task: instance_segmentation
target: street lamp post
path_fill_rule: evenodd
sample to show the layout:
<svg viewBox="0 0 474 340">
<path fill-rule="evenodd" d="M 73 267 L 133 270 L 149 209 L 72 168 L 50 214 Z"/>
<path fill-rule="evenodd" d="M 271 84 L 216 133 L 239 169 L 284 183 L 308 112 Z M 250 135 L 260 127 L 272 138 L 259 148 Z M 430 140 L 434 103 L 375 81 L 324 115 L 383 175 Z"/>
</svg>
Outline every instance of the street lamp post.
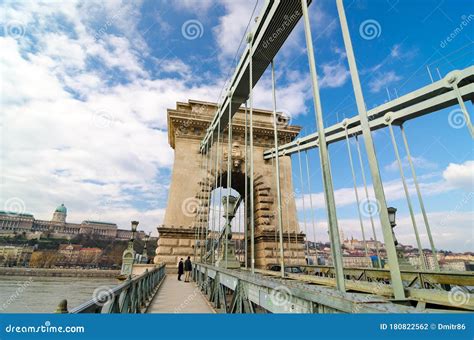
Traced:
<svg viewBox="0 0 474 340">
<path fill-rule="evenodd" d="M 150 237 L 150 234 L 145 234 L 144 239 L 144 246 L 142 256 L 142 260 L 145 264 L 146 263 L 148 262 L 147 247 L 147 243 Z"/>
<path fill-rule="evenodd" d="M 122 257 L 122 261 L 121 276 L 126 277 L 128 277 L 132 275 L 132 271 L 133 265 L 135 261 L 136 254 L 134 250 L 134 246 L 135 232 L 137 231 L 137 227 L 139 223 L 138 221 L 132 221 L 131 224 L 131 228 L 132 234 L 130 239 L 128 243 L 128 247 L 124 250 Z"/>
<path fill-rule="evenodd" d="M 132 236 L 131 241 L 133 244 L 135 237 L 135 233 L 136 233 L 139 222 L 137 221 L 132 221 L 131 224 Z"/>
<path fill-rule="evenodd" d="M 224 209 L 224 213 L 223 217 L 226 219 L 225 226 L 220 236 L 221 241 L 221 245 L 222 251 L 220 251 L 220 256 L 216 264 L 219 267 L 231 269 L 240 268 L 240 264 L 238 260 L 237 262 L 235 251 L 235 244 L 231 242 L 232 236 L 231 222 L 235 215 L 237 209 L 240 203 L 240 199 L 231 195 L 223 196 L 222 202 Z"/>
<path fill-rule="evenodd" d="M 395 234 L 394 229 L 396 225 L 396 215 L 397 209 L 393 207 L 389 207 L 387 208 L 389 220 L 392 231 L 393 238 L 395 247 L 396 247 L 396 251 L 400 268 L 401 269 L 406 269 L 404 270 L 413 269 L 412 265 L 408 262 L 404 255 L 403 249 L 401 245 L 399 243 L 397 239 Z"/>
<path fill-rule="evenodd" d="M 393 237 L 395 246 L 399 245 L 398 244 L 398 240 L 397 240 L 394 232 L 394 228 L 396 225 L 396 215 L 397 209 L 393 207 L 389 207 L 387 208 L 389 220 L 392 230 Z"/>
</svg>

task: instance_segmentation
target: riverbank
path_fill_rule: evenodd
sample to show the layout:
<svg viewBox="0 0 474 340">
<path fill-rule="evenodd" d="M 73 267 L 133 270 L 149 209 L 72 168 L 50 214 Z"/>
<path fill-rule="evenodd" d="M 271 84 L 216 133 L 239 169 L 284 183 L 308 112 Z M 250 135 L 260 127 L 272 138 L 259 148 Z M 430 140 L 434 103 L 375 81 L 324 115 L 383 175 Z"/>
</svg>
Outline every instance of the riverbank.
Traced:
<svg viewBox="0 0 474 340">
<path fill-rule="evenodd" d="M 88 269 L 69 269 L 47 268 L 32 268 L 10 267 L 0 267 L 0 276 L 26 276 L 39 277 L 37 276 L 46 277 L 73 277 L 96 278 L 115 278 L 120 274 L 120 270 L 110 270 Z"/>
</svg>

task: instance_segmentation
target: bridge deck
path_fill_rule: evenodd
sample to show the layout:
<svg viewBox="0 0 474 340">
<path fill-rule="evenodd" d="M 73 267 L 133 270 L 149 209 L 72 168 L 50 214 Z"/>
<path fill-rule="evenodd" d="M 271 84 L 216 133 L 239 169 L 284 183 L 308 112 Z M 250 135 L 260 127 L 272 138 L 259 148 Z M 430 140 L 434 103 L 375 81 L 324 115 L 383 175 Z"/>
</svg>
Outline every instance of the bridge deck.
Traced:
<svg viewBox="0 0 474 340">
<path fill-rule="evenodd" d="M 175 275 L 167 275 L 164 279 L 162 285 L 148 308 L 147 313 L 215 313 L 215 312 L 201 293 L 200 290 L 194 282 L 190 282 L 178 281 Z"/>
</svg>

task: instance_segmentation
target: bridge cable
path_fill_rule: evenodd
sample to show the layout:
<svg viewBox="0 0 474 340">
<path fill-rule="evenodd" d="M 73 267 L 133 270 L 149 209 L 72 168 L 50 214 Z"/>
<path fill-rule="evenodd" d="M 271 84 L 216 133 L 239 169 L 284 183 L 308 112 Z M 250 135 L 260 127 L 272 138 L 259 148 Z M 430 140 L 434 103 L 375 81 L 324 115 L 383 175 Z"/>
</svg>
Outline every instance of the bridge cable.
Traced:
<svg viewBox="0 0 474 340">
<path fill-rule="evenodd" d="M 252 45 L 253 35 L 249 34 L 248 38 L 249 48 L 249 95 L 250 117 L 250 207 L 251 241 L 251 271 L 253 275 L 255 272 L 255 225 L 254 210 L 255 206 L 254 197 L 254 166 L 253 143 L 253 43 Z"/>
<path fill-rule="evenodd" d="M 402 138 L 403 139 L 407 157 L 411 170 L 412 176 L 415 186 L 417 193 L 418 198 L 424 221 L 428 236 L 431 248 L 435 266 L 435 268 L 438 272 L 440 269 L 437 254 L 432 235 L 430 226 L 425 208 L 424 203 L 418 182 L 408 143 L 403 125 L 401 123 L 400 127 Z"/>
<path fill-rule="evenodd" d="M 209 155 L 209 172 L 208 170 L 209 176 L 209 184 L 208 211 L 208 215 L 206 233 L 205 245 L 205 249 L 204 253 L 206 262 L 207 264 L 207 258 L 208 248 L 209 242 L 208 242 L 211 235 L 212 229 L 210 233 L 209 230 L 209 226 L 212 225 L 211 220 L 211 210 L 212 186 L 213 181 L 212 174 L 213 161 L 212 152 L 212 148 L 214 144 L 214 134 L 212 134 L 211 137 L 211 145 Z M 212 204 L 212 218 L 214 218 L 215 212 Z"/>
<path fill-rule="evenodd" d="M 204 206 L 202 210 L 200 227 L 199 240 L 199 245 L 200 257 L 202 263 L 202 241 L 204 233 L 204 229 L 205 221 L 207 213 L 206 203 L 204 203 Z M 208 167 L 208 162 L 209 144 L 207 144 L 206 147 L 206 152 L 204 156 L 204 174 L 203 191 L 204 195 L 203 199 L 207 201 L 207 195 L 206 197 L 208 178 L 207 179 L 208 173 L 207 171 Z"/>
<path fill-rule="evenodd" d="M 367 187 L 367 183 L 366 179 L 364 166 L 363 164 L 359 141 L 358 136 L 355 136 L 356 144 L 358 155 L 361 172 L 363 182 L 364 186 L 365 196 L 368 212 L 371 224 L 376 251 L 379 268 L 383 268 L 381 262 L 379 247 L 373 218 L 372 205 L 370 201 L 369 195 Z"/>
<path fill-rule="evenodd" d="M 328 147 L 326 140 L 320 94 L 314 49 L 310 24 L 308 8 L 308 4 L 306 0 L 301 0 L 301 6 L 303 14 L 305 36 L 312 91 L 315 119 L 317 127 L 319 146 L 320 164 L 322 172 L 323 185 L 328 219 L 329 231 L 329 235 L 331 242 L 331 250 L 334 261 L 334 267 L 336 275 L 336 289 L 342 292 L 346 292 L 343 266 L 342 251 L 340 241 L 333 182 L 328 157 Z"/>
<path fill-rule="evenodd" d="M 218 217 L 218 224 L 217 229 L 220 230 L 220 226 L 219 223 L 221 218 L 222 200 L 222 193 L 223 189 L 222 187 L 223 175 L 223 171 L 221 170 L 221 173 L 219 177 L 219 199 L 218 204 L 219 208 Z M 219 159 L 220 169 L 224 169 L 223 168 L 223 164 L 224 142 L 224 133 L 222 133 L 221 154 L 220 161 Z M 217 247 L 217 257 L 219 260 L 221 245 L 220 231 L 216 237 L 218 242 Z M 220 129 L 220 119 L 218 122 L 219 126 L 219 131 Z"/>
<path fill-rule="evenodd" d="M 229 69 L 229 73 L 228 71 L 227 76 L 228 82 L 232 72 L 232 70 L 239 52 L 240 48 L 241 47 L 247 32 L 252 20 L 252 18 L 255 13 L 259 0 L 257 0 L 255 4 L 252 12 L 249 19 L 245 30 L 243 34 L 238 47 L 231 63 L 231 67 Z M 222 97 L 222 93 L 225 87 L 226 83 L 224 83 L 224 84 L 221 88 L 217 101 L 219 102 L 220 101 Z"/>
<path fill-rule="evenodd" d="M 305 150 L 306 165 L 307 181 L 309 195 L 310 205 L 310 209 L 312 221 L 312 225 L 315 250 L 315 259 L 316 259 L 315 263 L 317 266 L 317 259 L 318 257 L 316 243 L 316 234 L 315 217 L 315 213 L 314 213 L 312 197 L 311 184 L 309 166 L 308 156 L 308 152 L 309 151 Z"/>
<path fill-rule="evenodd" d="M 454 75 L 454 76 L 449 79 L 448 78 L 448 82 L 452 82 L 452 84 L 451 85 L 456 95 L 457 100 L 465 119 L 465 124 L 470 132 L 471 138 L 474 138 L 474 129 L 470 119 L 470 117 L 464 102 L 462 98 L 462 96 L 458 86 L 459 79 Z"/>
<path fill-rule="evenodd" d="M 282 213 L 281 209 L 282 207 L 281 195 L 280 180 L 280 166 L 278 152 L 276 152 L 275 157 L 276 178 L 277 190 L 277 197 L 278 219 L 279 243 L 280 256 L 281 278 L 285 276 L 284 260 L 283 239 Z M 276 95 L 276 84 L 274 66 L 274 60 L 272 60 L 271 63 L 272 88 L 273 106 L 273 116 L 274 120 L 273 124 L 274 134 L 274 144 L 275 150 L 278 150 L 278 134 L 277 130 Z"/>
<path fill-rule="evenodd" d="M 363 220 L 361 210 L 359 195 L 358 196 L 357 182 L 354 168 L 351 148 L 350 146 L 348 133 L 347 124 L 345 126 L 345 136 L 348 153 L 349 158 L 349 162 L 351 166 L 351 170 L 353 182 L 354 192 L 355 194 L 358 214 L 362 235 L 366 257 L 369 257 L 367 243 L 365 233 Z"/>
<path fill-rule="evenodd" d="M 285 206 L 286 222 L 288 230 L 288 250 L 289 254 L 288 257 L 290 264 L 291 262 L 292 253 L 291 250 L 291 239 L 290 235 L 291 235 L 290 225 L 289 210 L 288 201 L 285 201 Z M 297 252 L 298 247 L 297 238 L 297 229 L 299 228 L 295 228 L 295 248 Z M 283 165 L 283 178 L 287 178 L 286 166 L 285 168 Z M 285 188 L 286 192 L 290 192 L 290 189 L 289 184 L 287 181 Z M 293 254 L 295 258 L 298 256 L 294 254 Z M 285 136 L 285 138 L 285 144 L 287 141 Z M 284 152 L 283 156 L 286 153 Z M 291 164 L 291 159 L 290 162 Z"/>
<path fill-rule="evenodd" d="M 393 130 L 392 122 L 391 120 L 388 124 L 392 143 L 396 157 L 405 195 L 409 210 L 410 216 L 415 234 L 417 244 L 420 258 L 421 266 L 422 269 L 426 269 L 426 266 L 424 254 L 418 230 L 413 208 L 410 196 L 403 169 L 402 163 L 400 157 L 398 148 Z"/>
<path fill-rule="evenodd" d="M 200 216 L 201 215 L 203 198 L 202 196 L 203 188 L 203 184 L 200 180 L 199 187 L 200 185 L 200 192 L 198 196 L 199 200 L 198 210 L 196 215 L 195 218 L 195 234 L 194 255 L 194 261 L 196 261 L 197 255 L 197 248 L 199 236 Z M 201 150 L 200 153 L 201 154 L 199 167 L 200 171 L 203 167 L 203 150 Z"/>
<path fill-rule="evenodd" d="M 232 155 L 232 117 L 231 113 L 232 107 L 233 94 L 231 89 L 228 94 L 230 102 L 228 113 L 229 114 L 228 119 L 229 119 L 228 124 L 228 136 L 227 159 L 227 186 L 228 192 L 226 202 L 227 207 L 226 212 L 225 240 L 225 266 L 227 269 L 228 263 L 228 250 L 229 238 L 228 240 L 229 229 L 232 225 L 228 226 L 229 212 L 229 200 L 231 193 L 231 189 L 232 173 L 231 169 Z"/>
<path fill-rule="evenodd" d="M 299 250 L 298 239 L 299 225 L 298 214 L 296 214 L 296 224 L 294 232 L 295 234 L 295 247 L 296 251 L 293 255 L 294 259 L 296 259 L 297 261 L 298 255 L 298 248 Z M 289 214 L 289 210 L 288 203 L 287 201 L 286 207 L 287 221 L 288 227 L 290 230 Z M 290 192 L 292 188 L 290 188 L 290 184 L 288 182 L 287 192 Z M 292 160 L 292 155 L 291 154 L 289 155 L 290 159 L 290 165 Z M 288 136 L 288 142 L 291 142 L 291 138 L 292 137 Z M 284 167 L 285 173 L 285 178 L 286 176 L 286 171 Z M 293 199 L 295 197 L 294 193 L 293 195 Z M 303 253 L 304 251 L 304 244 L 303 246 Z M 291 247 L 291 243 L 289 243 L 290 245 Z M 297 262 L 296 260 L 295 263 Z"/>
<path fill-rule="evenodd" d="M 205 229 L 202 233 L 206 233 L 202 235 L 204 244 L 204 250 L 201 251 L 203 257 L 207 251 L 207 237 L 209 232 L 210 216 L 211 211 L 210 208 L 210 201 L 211 197 L 212 187 L 211 182 L 212 184 L 211 175 L 212 175 L 211 168 L 212 165 L 211 150 L 213 142 L 213 134 L 211 137 L 211 143 L 206 154 L 208 159 L 206 163 L 206 192 L 209 197 L 206 197 L 207 203 L 207 207 L 206 211 L 207 217 L 205 220 Z"/>
<path fill-rule="evenodd" d="M 274 232 L 274 245 L 272 255 L 273 256 L 276 258 L 277 251 L 278 237 L 278 230 L 276 226 L 275 225 Z M 275 210 L 273 210 L 273 216 L 276 221 L 278 217 L 279 216 L 274 216 L 279 214 L 275 214 Z M 274 164 L 273 157 L 271 159 L 271 168 L 273 169 Z"/>
<path fill-rule="evenodd" d="M 305 240 L 304 240 L 306 247 L 306 263 L 309 264 L 309 250 L 308 239 L 307 226 L 306 219 L 305 198 L 305 194 L 304 187 L 302 170 L 301 157 L 301 152 L 302 151 L 298 150 L 299 169 L 300 177 L 300 182 L 302 195 L 303 211 L 304 230 L 305 234 Z"/>
<path fill-rule="evenodd" d="M 238 215 L 238 237 L 235 242 L 236 242 L 236 244 L 238 239 L 239 248 L 238 246 L 239 252 L 239 257 L 238 255 L 239 262 L 240 264 L 240 258 L 242 251 L 242 243 L 240 238 L 241 234 L 241 208 L 240 210 L 241 206 L 239 202 Z"/>
<path fill-rule="evenodd" d="M 215 184 L 214 186 L 215 190 L 219 189 L 218 188 L 218 181 L 220 162 L 219 164 L 220 152 L 220 121 L 219 119 L 218 126 L 218 130 L 216 148 L 216 156 L 214 174 L 215 172 Z M 216 234 L 215 230 L 216 230 L 215 226 L 216 222 L 216 209 L 214 209 L 215 204 L 215 200 L 217 193 L 217 191 L 214 191 L 214 195 L 215 194 L 212 198 L 213 213 L 212 232 L 212 244 L 211 263 L 214 264 L 215 262 L 215 242 Z M 221 216 L 217 216 L 218 222 Z M 220 206 L 220 201 L 219 204 Z"/>
<path fill-rule="evenodd" d="M 247 212 L 248 204 L 248 162 L 247 160 L 248 152 L 247 137 L 248 139 L 247 114 L 247 99 L 245 102 L 245 134 L 244 138 L 245 150 L 244 159 L 245 169 L 244 174 L 245 172 L 244 183 L 245 187 L 244 191 L 245 195 L 244 204 L 244 226 L 245 224 L 244 233 L 244 237 L 245 241 L 244 245 L 245 249 L 245 267 L 247 270 L 248 264 L 248 243 L 247 245 L 248 239 L 248 210 Z"/>
</svg>

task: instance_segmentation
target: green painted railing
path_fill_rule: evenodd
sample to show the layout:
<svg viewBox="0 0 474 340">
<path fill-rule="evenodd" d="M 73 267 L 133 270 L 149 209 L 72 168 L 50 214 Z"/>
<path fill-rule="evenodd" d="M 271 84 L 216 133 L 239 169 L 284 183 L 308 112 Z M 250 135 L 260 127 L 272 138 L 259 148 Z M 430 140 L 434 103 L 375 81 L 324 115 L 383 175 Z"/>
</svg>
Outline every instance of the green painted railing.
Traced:
<svg viewBox="0 0 474 340">
<path fill-rule="evenodd" d="M 123 283 L 105 292 L 101 292 L 98 296 L 68 311 L 67 308 L 67 300 L 61 301 L 57 308 L 56 313 L 69 313 L 73 314 L 78 313 L 141 313 L 145 311 L 162 283 L 165 276 L 165 264 L 153 268 L 151 271 L 146 270 L 142 275 L 128 279 Z"/>
</svg>

